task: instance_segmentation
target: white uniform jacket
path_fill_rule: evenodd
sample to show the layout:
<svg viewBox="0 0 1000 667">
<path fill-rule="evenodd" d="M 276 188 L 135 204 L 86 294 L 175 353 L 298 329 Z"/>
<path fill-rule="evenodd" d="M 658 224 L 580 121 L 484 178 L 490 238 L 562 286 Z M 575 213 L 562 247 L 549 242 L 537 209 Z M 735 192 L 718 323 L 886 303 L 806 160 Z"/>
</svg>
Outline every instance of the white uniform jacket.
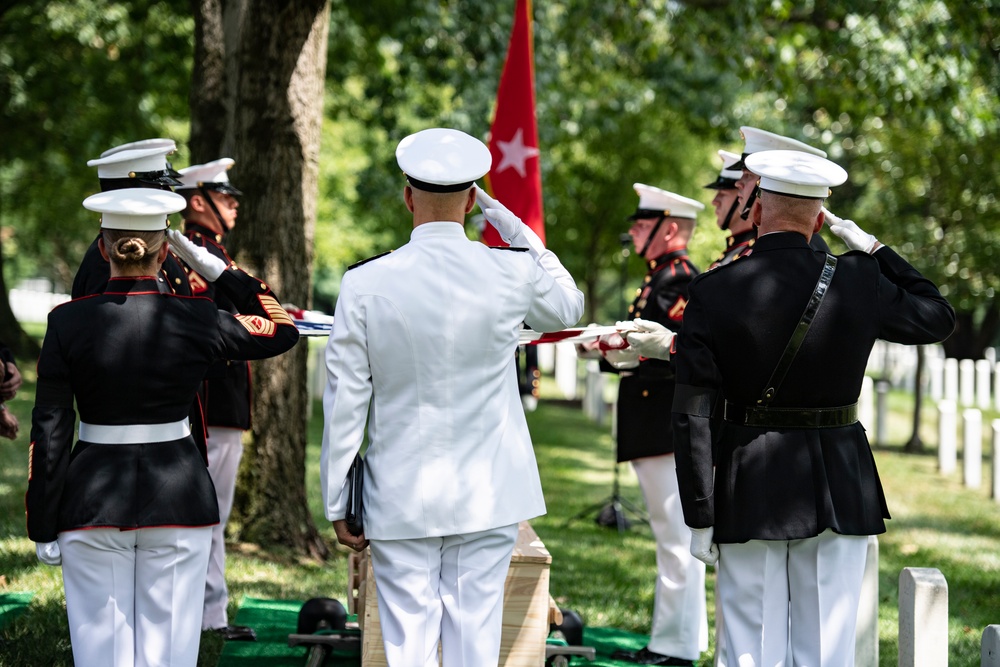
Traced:
<svg viewBox="0 0 1000 667">
<path fill-rule="evenodd" d="M 365 456 L 364 516 L 365 536 L 370 539 L 411 539 L 474 532 L 504 526 L 544 514 L 545 508 L 536 463 L 518 391 L 514 355 L 522 322 L 539 331 L 556 331 L 573 325 L 582 317 L 584 297 L 554 254 L 492 249 L 466 237 L 462 225 L 454 222 L 427 222 L 413 229 L 410 242 L 398 250 L 348 271 L 343 279 L 326 353 L 328 381 L 324 396 L 325 425 L 321 461 L 321 487 L 328 520 L 345 518 L 347 472 L 368 428 L 369 448 Z"/>
</svg>

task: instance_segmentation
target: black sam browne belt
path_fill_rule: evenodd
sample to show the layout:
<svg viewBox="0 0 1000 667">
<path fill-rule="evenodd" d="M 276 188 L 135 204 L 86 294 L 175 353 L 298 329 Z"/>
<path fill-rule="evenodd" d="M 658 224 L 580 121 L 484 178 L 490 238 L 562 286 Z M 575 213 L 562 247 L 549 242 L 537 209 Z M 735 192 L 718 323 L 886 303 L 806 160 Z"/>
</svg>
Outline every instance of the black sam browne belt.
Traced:
<svg viewBox="0 0 1000 667">
<path fill-rule="evenodd" d="M 858 403 L 840 407 L 822 408 L 767 407 L 745 406 L 733 403 L 727 400 L 724 409 L 724 421 L 752 427 L 767 428 L 830 428 L 850 425 L 858 421 Z"/>
</svg>

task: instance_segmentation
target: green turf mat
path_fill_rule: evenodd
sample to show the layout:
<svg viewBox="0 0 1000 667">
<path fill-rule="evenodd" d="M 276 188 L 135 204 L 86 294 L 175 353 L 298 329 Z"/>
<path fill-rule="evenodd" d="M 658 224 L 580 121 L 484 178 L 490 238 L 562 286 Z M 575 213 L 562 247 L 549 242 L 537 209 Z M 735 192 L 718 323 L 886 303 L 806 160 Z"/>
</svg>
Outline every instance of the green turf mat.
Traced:
<svg viewBox="0 0 1000 667">
<path fill-rule="evenodd" d="M 14 593 L 4 593 L 0 594 L 0 628 L 5 626 L 25 611 L 30 603 L 34 594 L 30 592 L 16 592 Z"/>
<path fill-rule="evenodd" d="M 255 642 L 226 642 L 218 667 L 300 667 L 305 664 L 307 650 L 303 647 L 288 647 L 288 635 L 295 632 L 301 601 L 265 600 L 247 597 L 243 599 L 234 623 L 254 628 L 259 639 Z M 572 658 L 570 664 L 574 667 L 624 667 L 633 664 L 612 660 L 608 657 L 614 651 L 620 649 L 638 649 L 646 645 L 649 636 L 622 631 L 612 628 L 584 627 L 584 644 L 596 648 L 598 658 L 592 662 L 581 658 Z M 359 654 L 333 653 L 324 664 L 328 667 L 356 667 L 360 665 Z"/>
<path fill-rule="evenodd" d="M 245 597 L 242 601 L 234 624 L 249 626 L 255 630 L 257 635 L 257 642 L 226 642 L 218 663 L 219 667 L 284 667 L 303 666 L 306 661 L 307 649 L 303 647 L 288 647 L 288 635 L 296 632 L 298 616 L 303 601 L 275 600 L 265 600 Z M 355 667 L 361 664 L 359 654 L 332 652 L 324 664 L 331 667 Z"/>
</svg>

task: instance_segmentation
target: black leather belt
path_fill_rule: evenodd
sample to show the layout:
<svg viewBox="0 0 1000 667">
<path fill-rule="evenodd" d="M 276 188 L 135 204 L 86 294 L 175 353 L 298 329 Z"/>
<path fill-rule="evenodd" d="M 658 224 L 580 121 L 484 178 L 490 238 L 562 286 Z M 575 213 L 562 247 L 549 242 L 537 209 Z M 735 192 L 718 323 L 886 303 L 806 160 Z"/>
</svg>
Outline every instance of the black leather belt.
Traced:
<svg viewBox="0 0 1000 667">
<path fill-rule="evenodd" d="M 858 403 L 840 407 L 822 408 L 750 407 L 732 403 L 727 400 L 725 404 L 724 419 L 729 422 L 747 426 L 765 428 L 829 428 L 849 425 L 858 422 Z"/>
</svg>

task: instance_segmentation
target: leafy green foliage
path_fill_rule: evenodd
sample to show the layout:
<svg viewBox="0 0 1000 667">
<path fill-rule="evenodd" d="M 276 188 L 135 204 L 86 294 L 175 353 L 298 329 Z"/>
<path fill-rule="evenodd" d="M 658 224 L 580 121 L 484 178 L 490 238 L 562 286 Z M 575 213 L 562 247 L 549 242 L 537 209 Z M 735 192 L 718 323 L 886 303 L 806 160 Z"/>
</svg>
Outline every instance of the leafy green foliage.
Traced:
<svg viewBox="0 0 1000 667">
<path fill-rule="evenodd" d="M 44 275 L 67 287 L 98 226 L 94 217 L 80 206 L 82 199 L 98 190 L 96 172 L 85 164 L 111 146 L 141 138 L 168 136 L 178 139 L 187 111 L 187 88 L 190 77 L 190 41 L 193 25 L 184 0 L 119 2 L 104 0 L 76 0 L 41 3 L 16 3 L 0 17 L 0 115 L 4 141 L 0 141 L 0 223 L 13 232 L 3 238 L 5 259 L 15 265 L 7 268 L 11 275 Z"/>
</svg>

